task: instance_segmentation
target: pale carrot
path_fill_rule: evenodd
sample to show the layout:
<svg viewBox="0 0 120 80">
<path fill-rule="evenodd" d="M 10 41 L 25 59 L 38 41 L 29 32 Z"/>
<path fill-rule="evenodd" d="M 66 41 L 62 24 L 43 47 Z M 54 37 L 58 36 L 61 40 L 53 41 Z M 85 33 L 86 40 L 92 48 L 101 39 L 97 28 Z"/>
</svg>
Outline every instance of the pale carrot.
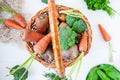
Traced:
<svg viewBox="0 0 120 80">
<path fill-rule="evenodd" d="M 111 37 L 101 24 L 98 24 L 98 26 L 103 38 L 106 42 L 111 40 Z"/>
<path fill-rule="evenodd" d="M 43 17 L 45 18 L 40 19 L 39 16 L 37 19 L 36 17 L 35 23 L 36 21 L 36 26 L 37 32 L 41 33 L 45 33 L 49 25 L 49 20 L 48 16 Z"/>
<path fill-rule="evenodd" d="M 87 33 L 88 32 L 84 31 L 80 40 L 79 47 L 79 51 L 83 52 L 82 51 L 84 52 L 87 51 Z"/>
<path fill-rule="evenodd" d="M 65 67 L 64 67 L 61 53 L 60 45 L 60 41 L 58 31 L 57 17 L 58 18 L 56 15 L 57 15 L 57 12 L 54 0 L 48 0 L 48 9 L 49 17 L 50 29 L 52 37 L 52 43 L 54 55 L 55 63 L 58 75 L 61 77 L 63 77 L 65 73 Z"/>
<path fill-rule="evenodd" d="M 49 32 L 48 34 L 38 41 L 34 46 L 34 51 L 39 54 L 43 54 L 47 48 L 49 43 L 50 43 L 51 39 L 51 34 Z"/>
<path fill-rule="evenodd" d="M 13 20 L 9 19 L 5 19 L 4 22 L 4 24 L 8 27 L 14 28 L 20 30 L 25 29 L 23 27 L 18 24 Z"/>
<path fill-rule="evenodd" d="M 31 41 L 34 42 L 40 41 L 39 40 L 44 37 L 44 35 L 33 31 L 29 29 L 25 29 L 23 32 L 22 39 L 29 42 Z"/>
</svg>

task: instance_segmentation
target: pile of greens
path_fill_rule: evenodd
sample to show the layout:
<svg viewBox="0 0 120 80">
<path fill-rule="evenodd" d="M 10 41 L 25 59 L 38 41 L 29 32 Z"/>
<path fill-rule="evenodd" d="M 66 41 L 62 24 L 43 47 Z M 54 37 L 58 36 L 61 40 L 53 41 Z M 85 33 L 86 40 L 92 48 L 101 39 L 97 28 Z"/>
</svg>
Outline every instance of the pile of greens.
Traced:
<svg viewBox="0 0 120 80">
<path fill-rule="evenodd" d="M 88 74 L 88 75 L 86 79 L 87 80 L 120 80 L 120 71 L 116 69 L 113 65 L 107 64 L 103 64 L 96 66 L 92 68 Z"/>
<path fill-rule="evenodd" d="M 109 0 L 83 0 L 86 2 L 88 9 L 95 10 L 102 10 L 106 11 L 109 15 L 113 15 L 116 11 L 114 10 L 109 6 L 110 2 Z"/>
</svg>

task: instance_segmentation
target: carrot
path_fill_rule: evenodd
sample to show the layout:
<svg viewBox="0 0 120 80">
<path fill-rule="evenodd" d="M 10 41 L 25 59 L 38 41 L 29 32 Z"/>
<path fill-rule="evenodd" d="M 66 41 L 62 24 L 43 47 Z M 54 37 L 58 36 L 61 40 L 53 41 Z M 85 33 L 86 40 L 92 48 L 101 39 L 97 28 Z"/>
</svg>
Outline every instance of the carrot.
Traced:
<svg viewBox="0 0 120 80">
<path fill-rule="evenodd" d="M 42 37 L 43 39 L 44 35 L 33 31 L 29 29 L 25 29 L 27 30 L 24 30 L 24 32 L 22 36 L 22 39 L 29 42 L 30 41 L 34 42 L 39 41 Z"/>
<path fill-rule="evenodd" d="M 38 18 L 40 17 L 36 18 L 35 23 L 36 21 L 36 28 L 39 33 L 45 33 L 47 28 L 48 28 L 49 24 L 49 20 L 48 16 L 46 16 L 42 19 Z"/>
<path fill-rule="evenodd" d="M 47 47 L 51 40 L 51 34 L 49 32 L 48 34 L 38 41 L 34 46 L 34 51 L 40 54 L 43 54 L 47 48 Z"/>
<path fill-rule="evenodd" d="M 61 54 L 60 43 L 59 37 L 58 30 L 57 18 L 59 18 L 55 15 L 57 15 L 57 12 L 54 0 L 48 0 L 48 9 L 49 17 L 50 29 L 52 36 L 52 42 L 54 55 L 55 63 L 58 75 L 61 77 L 63 77 L 65 73 L 65 69 L 63 63 L 63 62 Z"/>
<path fill-rule="evenodd" d="M 25 29 L 22 27 L 13 20 L 9 19 L 5 19 L 4 22 L 4 24 L 8 27 L 14 28 L 20 30 Z"/>
<path fill-rule="evenodd" d="M 25 28 L 27 24 L 26 25 L 26 20 L 25 19 L 21 14 L 17 13 L 16 12 L 13 16 L 15 21 L 24 28 Z"/>
<path fill-rule="evenodd" d="M 2 9 L 2 10 L 7 12 L 11 14 L 12 15 L 13 15 L 15 21 L 24 28 L 26 27 L 26 23 L 25 19 L 21 14 L 17 13 L 9 7 L 1 5 L 0 4 L 0 9 Z M 6 3 L 7 5 L 7 2 Z"/>
<path fill-rule="evenodd" d="M 105 42 L 108 42 L 109 50 L 109 61 L 112 62 L 113 60 L 112 49 L 112 45 L 110 41 L 111 41 L 111 37 L 101 24 L 98 24 L 99 29 Z"/>
<path fill-rule="evenodd" d="M 85 51 L 83 52 L 87 51 L 87 33 L 88 32 L 84 31 L 81 38 L 79 45 L 79 51 L 82 51 L 80 52 Z"/>
<path fill-rule="evenodd" d="M 103 27 L 101 24 L 98 24 L 99 29 L 101 32 L 103 38 L 106 42 L 111 40 L 111 37 L 108 33 Z"/>
</svg>

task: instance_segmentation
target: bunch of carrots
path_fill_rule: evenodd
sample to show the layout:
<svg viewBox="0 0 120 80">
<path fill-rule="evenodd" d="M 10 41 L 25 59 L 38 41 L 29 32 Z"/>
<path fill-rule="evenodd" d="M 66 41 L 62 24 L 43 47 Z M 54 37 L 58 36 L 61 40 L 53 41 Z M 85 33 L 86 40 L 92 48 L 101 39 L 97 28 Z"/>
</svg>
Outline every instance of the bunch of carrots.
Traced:
<svg viewBox="0 0 120 80">
<path fill-rule="evenodd" d="M 7 12 L 13 16 L 14 20 L 10 19 L 6 19 L 0 18 L 0 22 L 5 24 L 7 27 L 14 28 L 20 30 L 27 28 L 26 27 L 26 21 L 24 17 L 20 14 L 11 9 L 10 7 L 0 4 L 0 9 L 6 12 Z"/>
</svg>

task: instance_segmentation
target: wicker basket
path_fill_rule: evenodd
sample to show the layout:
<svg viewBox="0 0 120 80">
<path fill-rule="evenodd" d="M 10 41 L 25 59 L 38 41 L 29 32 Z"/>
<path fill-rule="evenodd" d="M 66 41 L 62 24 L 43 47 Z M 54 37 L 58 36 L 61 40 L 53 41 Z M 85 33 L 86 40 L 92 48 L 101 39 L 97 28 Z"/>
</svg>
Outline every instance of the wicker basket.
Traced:
<svg viewBox="0 0 120 80">
<path fill-rule="evenodd" d="M 84 16 L 83 19 L 86 23 L 87 24 L 87 28 L 88 42 L 87 51 L 85 53 L 87 54 L 88 53 L 91 46 L 92 38 L 92 33 L 90 25 L 87 18 Z M 44 8 L 44 9 L 39 11 L 36 15 L 31 18 L 30 22 L 27 27 L 27 29 L 32 29 L 32 25 L 35 21 L 36 17 L 37 17 L 42 14 L 44 13 L 48 13 L 48 7 Z M 56 68 L 55 63 L 50 63 L 46 62 L 39 57 L 37 55 L 35 59 L 41 63 L 45 66 L 49 68 L 55 68 L 55 66 Z M 73 11 L 81 13 L 79 10 L 74 10 L 76 9 L 71 8 L 61 5 L 56 5 L 57 10 L 67 10 L 72 9 Z M 26 42 L 27 48 L 30 52 L 32 54 L 34 52 L 33 47 L 30 42 Z M 67 61 L 69 62 L 64 62 L 64 66 L 67 67 L 68 66 L 76 60 L 76 58 L 74 59 Z"/>
</svg>

